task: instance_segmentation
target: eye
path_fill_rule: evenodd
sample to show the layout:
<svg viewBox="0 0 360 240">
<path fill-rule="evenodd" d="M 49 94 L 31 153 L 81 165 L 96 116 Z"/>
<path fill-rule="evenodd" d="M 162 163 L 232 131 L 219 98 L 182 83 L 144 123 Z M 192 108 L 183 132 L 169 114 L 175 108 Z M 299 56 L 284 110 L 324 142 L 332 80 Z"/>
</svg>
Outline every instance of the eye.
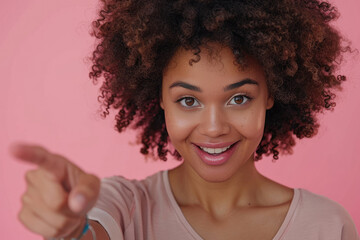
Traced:
<svg viewBox="0 0 360 240">
<path fill-rule="evenodd" d="M 196 107 L 200 105 L 198 101 L 195 98 L 191 97 L 183 97 L 176 101 L 177 102 L 178 102 L 184 107 L 188 108 L 192 107 Z"/>
<path fill-rule="evenodd" d="M 243 105 L 247 102 L 251 100 L 252 98 L 249 97 L 245 95 L 237 95 L 233 97 L 229 103 L 229 104 L 234 105 Z"/>
</svg>

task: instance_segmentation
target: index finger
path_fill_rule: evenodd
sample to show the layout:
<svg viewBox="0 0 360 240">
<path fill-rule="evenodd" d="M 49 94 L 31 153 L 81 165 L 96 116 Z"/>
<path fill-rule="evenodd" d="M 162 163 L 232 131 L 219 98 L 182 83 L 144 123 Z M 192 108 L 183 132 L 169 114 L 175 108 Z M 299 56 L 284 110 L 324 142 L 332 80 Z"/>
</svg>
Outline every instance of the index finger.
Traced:
<svg viewBox="0 0 360 240">
<path fill-rule="evenodd" d="M 64 161 L 62 161 L 57 157 L 53 157 L 53 154 L 52 154 L 44 148 L 38 145 L 33 145 L 22 143 L 15 143 L 10 145 L 9 150 L 13 156 L 17 158 L 26 162 L 34 164 L 47 170 L 53 174 L 56 178 L 60 180 L 64 173 Z"/>
</svg>

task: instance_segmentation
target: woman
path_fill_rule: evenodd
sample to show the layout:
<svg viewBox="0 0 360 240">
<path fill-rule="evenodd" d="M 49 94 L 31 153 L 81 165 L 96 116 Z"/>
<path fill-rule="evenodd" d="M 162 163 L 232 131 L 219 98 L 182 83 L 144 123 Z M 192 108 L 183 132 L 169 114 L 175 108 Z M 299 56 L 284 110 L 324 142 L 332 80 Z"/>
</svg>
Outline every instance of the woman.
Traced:
<svg viewBox="0 0 360 240">
<path fill-rule="evenodd" d="M 119 108 L 116 127 L 120 132 L 128 127 L 139 128 L 143 154 L 156 155 L 164 161 L 169 153 L 184 161 L 176 168 L 155 174 L 141 181 L 129 180 L 119 176 L 103 179 L 101 183 L 97 177 L 86 173 L 60 155 L 50 153 L 42 147 L 25 145 L 12 148 L 13 154 L 18 158 L 35 163 L 40 167 L 27 173 L 28 190 L 23 197 L 23 207 L 18 217 L 29 229 L 47 238 L 106 239 L 343 239 L 359 239 L 354 223 L 344 208 L 331 200 L 303 189 L 292 189 L 262 176 L 255 168 L 254 162 L 261 159 L 262 155 L 272 155 L 276 161 L 280 151 L 291 153 L 295 143 L 293 135 L 299 138 L 315 136 L 319 126 L 315 114 L 334 107 L 334 89 L 340 87 L 346 76 L 334 75 L 341 53 L 350 49 L 341 47 L 342 36 L 328 24 L 339 15 L 330 4 L 316 1 L 275 1 L 267 2 L 245 1 L 105 1 L 98 20 L 94 22 L 94 36 L 100 40 L 93 54 L 93 66 L 90 75 L 95 81 L 102 75 L 106 80 L 101 88 L 105 117 L 110 107 Z M 176 150 L 171 151 L 168 147 L 169 142 Z"/>
</svg>

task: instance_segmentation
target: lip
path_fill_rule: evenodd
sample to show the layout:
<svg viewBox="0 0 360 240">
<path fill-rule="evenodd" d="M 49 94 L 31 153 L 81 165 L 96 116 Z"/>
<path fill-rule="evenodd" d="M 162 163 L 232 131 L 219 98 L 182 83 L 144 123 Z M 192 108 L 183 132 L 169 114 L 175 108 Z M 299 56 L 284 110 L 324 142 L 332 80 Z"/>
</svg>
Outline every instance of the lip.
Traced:
<svg viewBox="0 0 360 240">
<path fill-rule="evenodd" d="M 228 161 L 235 151 L 240 141 L 235 142 L 231 144 L 232 143 L 228 143 L 208 144 L 202 144 L 196 145 L 198 144 L 193 144 L 195 151 L 199 157 L 205 164 L 213 166 L 216 166 L 224 164 Z M 214 155 L 208 153 L 200 149 L 198 146 L 204 147 L 208 147 L 217 148 L 226 147 L 233 144 L 233 146 L 226 151 L 220 154 Z"/>
<path fill-rule="evenodd" d="M 221 143 L 192 143 L 194 144 L 201 147 L 214 148 L 222 148 L 227 147 L 234 144 L 235 143 L 237 142 L 223 142 Z"/>
</svg>

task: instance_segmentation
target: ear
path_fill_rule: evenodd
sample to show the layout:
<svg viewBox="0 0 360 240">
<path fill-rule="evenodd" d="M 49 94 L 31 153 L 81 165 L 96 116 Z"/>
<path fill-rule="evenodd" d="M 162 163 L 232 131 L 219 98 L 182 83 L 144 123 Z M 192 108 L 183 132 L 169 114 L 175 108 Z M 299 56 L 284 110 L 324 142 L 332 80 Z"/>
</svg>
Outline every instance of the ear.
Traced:
<svg viewBox="0 0 360 240">
<path fill-rule="evenodd" d="M 164 110 L 164 107 L 162 95 L 161 90 L 159 96 L 160 107 Z"/>
<path fill-rule="evenodd" d="M 164 110 L 163 102 L 161 98 L 160 101 L 160 107 Z"/>
<path fill-rule="evenodd" d="M 270 94 L 267 100 L 267 105 L 266 109 L 268 110 L 272 108 L 274 104 L 274 99 Z"/>
</svg>

